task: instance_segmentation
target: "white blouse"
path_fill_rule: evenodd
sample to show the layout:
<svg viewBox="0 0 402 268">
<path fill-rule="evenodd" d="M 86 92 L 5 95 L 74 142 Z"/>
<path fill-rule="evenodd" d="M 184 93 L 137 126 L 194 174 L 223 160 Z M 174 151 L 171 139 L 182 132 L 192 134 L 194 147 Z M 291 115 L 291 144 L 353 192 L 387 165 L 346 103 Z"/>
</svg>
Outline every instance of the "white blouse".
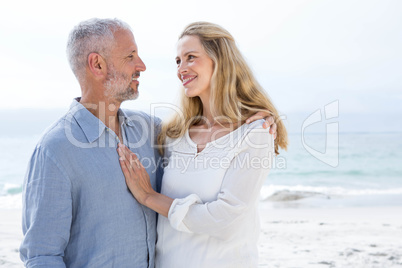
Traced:
<svg viewBox="0 0 402 268">
<path fill-rule="evenodd" d="M 273 136 L 266 130 L 262 128 L 263 119 L 249 124 L 245 124 L 230 133 L 207 144 L 201 152 L 197 154 L 197 145 L 191 140 L 187 131 L 184 137 L 168 140 L 169 146 L 166 151 L 169 162 L 165 168 L 162 183 L 162 194 L 175 199 L 168 213 L 168 218 L 159 215 L 157 228 L 158 236 L 156 248 L 156 268 L 204 267 L 208 268 L 219 267 L 258 267 L 258 255 L 257 244 L 260 228 L 258 213 L 258 203 L 260 190 L 271 168 L 274 155 L 274 143 Z"/>
</svg>

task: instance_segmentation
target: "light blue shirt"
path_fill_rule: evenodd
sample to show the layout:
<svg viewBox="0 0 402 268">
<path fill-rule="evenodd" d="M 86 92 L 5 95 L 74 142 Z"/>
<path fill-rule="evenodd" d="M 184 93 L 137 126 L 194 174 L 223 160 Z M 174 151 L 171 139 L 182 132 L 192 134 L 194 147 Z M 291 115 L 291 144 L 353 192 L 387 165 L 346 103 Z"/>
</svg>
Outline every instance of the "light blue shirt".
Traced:
<svg viewBox="0 0 402 268">
<path fill-rule="evenodd" d="M 24 183 L 23 198 L 23 229 L 24 237 L 20 249 L 20 256 L 27 267 L 90 267 L 97 268 L 154 267 L 155 242 L 156 238 L 156 213 L 138 203 L 129 191 L 119 164 L 119 157 L 116 150 L 119 140 L 115 133 L 104 125 L 101 121 L 75 100 L 71 106 L 69 112 L 48 129 L 37 145 L 30 161 Z M 119 117 L 124 144 L 137 154 L 150 176 L 152 185 L 156 189 L 162 175 L 160 157 L 154 145 L 159 130 L 160 120 L 141 112 L 119 110 Z"/>
</svg>

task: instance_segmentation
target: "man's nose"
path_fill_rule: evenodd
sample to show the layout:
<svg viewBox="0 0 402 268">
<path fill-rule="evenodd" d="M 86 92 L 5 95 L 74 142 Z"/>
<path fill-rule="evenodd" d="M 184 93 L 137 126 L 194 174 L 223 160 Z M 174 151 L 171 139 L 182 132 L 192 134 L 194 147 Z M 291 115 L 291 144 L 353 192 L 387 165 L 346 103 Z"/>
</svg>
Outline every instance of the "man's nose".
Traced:
<svg viewBox="0 0 402 268">
<path fill-rule="evenodd" d="M 140 57 L 138 57 L 138 60 L 136 64 L 136 71 L 139 71 L 144 72 L 146 70 L 146 66 Z"/>
</svg>

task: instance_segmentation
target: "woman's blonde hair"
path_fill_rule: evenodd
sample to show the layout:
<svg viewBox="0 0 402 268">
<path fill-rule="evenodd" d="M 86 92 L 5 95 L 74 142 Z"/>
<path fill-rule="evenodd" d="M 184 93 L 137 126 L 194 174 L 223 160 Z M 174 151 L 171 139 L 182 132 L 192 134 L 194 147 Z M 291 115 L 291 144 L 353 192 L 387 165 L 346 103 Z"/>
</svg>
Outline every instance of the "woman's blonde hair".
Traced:
<svg viewBox="0 0 402 268">
<path fill-rule="evenodd" d="M 198 36 L 203 47 L 208 55 L 212 60 L 214 64 L 214 71 L 211 79 L 210 100 L 211 112 L 214 118 L 220 117 L 224 117 L 229 121 L 235 123 L 240 121 L 243 122 L 252 115 L 260 111 L 269 112 L 274 118 L 277 125 L 277 137 L 275 141 L 275 153 L 279 155 L 278 146 L 286 150 L 288 142 L 286 129 L 276 109 L 267 95 L 254 77 L 249 67 L 237 47 L 234 39 L 230 33 L 219 25 L 207 22 L 195 22 L 187 26 L 179 37 L 179 41 L 183 36 Z M 162 126 L 161 132 L 158 138 L 158 145 L 164 145 L 167 136 L 174 138 L 178 138 L 183 136 L 189 127 L 200 122 L 203 114 L 203 106 L 200 97 L 187 97 L 184 93 L 184 89 L 182 86 L 181 103 L 182 115 L 176 115 L 169 121 Z"/>
</svg>

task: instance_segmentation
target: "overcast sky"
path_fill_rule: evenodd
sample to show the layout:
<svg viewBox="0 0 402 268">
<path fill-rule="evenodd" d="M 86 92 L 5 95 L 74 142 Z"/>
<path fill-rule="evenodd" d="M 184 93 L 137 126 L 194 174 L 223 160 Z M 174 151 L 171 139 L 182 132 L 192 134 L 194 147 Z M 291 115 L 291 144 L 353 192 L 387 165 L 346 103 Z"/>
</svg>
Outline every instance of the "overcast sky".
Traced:
<svg viewBox="0 0 402 268">
<path fill-rule="evenodd" d="M 395 131 L 395 123 L 391 125 L 402 113 L 402 0 L 308 0 L 220 1 L 216 0 L 192 1 L 154 1 L 150 0 L 136 1 L 30 1 L 24 0 L 3 2 L 0 12 L 0 74 L 1 88 L 0 109 L 49 108 L 67 108 L 73 98 L 80 95 L 80 89 L 68 65 L 65 54 L 67 37 L 71 29 L 80 21 L 94 17 L 109 18 L 117 17 L 125 21 L 132 27 L 139 48 L 139 52 L 148 69 L 140 77 L 140 96 L 138 100 L 125 103 L 123 107 L 146 110 L 150 103 L 166 102 L 174 103 L 178 93 L 179 84 L 176 76 L 175 47 L 179 33 L 190 22 L 201 20 L 220 24 L 231 32 L 258 79 L 283 114 L 310 114 L 332 102 L 339 101 L 339 114 L 341 118 L 356 116 L 360 124 L 366 124 L 374 117 Z M 401 119 L 396 125 L 396 130 L 402 131 Z M 354 126 L 353 119 L 344 124 Z"/>
</svg>

